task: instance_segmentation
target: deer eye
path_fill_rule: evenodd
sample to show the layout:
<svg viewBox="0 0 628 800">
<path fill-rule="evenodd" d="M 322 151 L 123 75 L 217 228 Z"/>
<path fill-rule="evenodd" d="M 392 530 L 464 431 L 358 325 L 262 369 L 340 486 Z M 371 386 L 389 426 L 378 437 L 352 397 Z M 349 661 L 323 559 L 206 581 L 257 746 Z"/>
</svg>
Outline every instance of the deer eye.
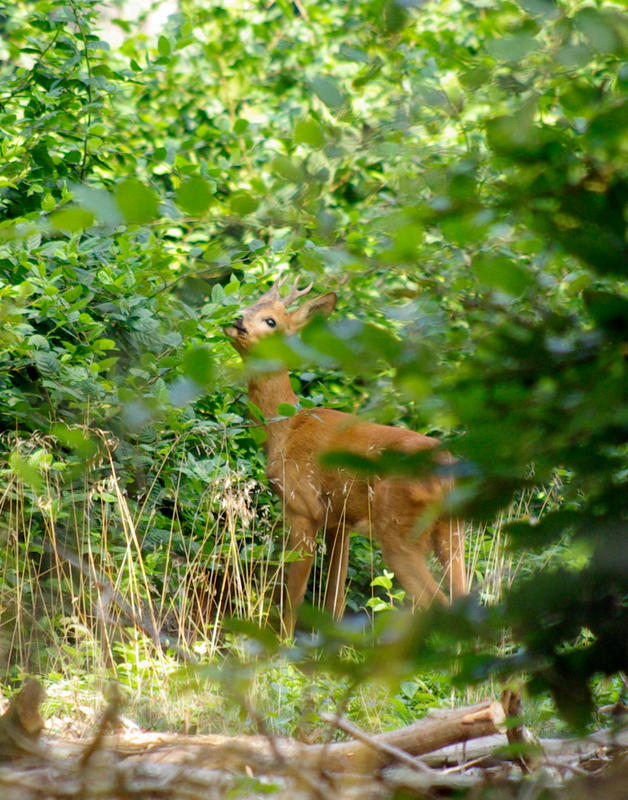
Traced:
<svg viewBox="0 0 628 800">
<path fill-rule="evenodd" d="M 272 328 L 274 328 L 275 327 L 277 323 L 276 323 L 275 319 L 271 318 L 266 318 L 265 321 L 268 326 Z"/>
</svg>

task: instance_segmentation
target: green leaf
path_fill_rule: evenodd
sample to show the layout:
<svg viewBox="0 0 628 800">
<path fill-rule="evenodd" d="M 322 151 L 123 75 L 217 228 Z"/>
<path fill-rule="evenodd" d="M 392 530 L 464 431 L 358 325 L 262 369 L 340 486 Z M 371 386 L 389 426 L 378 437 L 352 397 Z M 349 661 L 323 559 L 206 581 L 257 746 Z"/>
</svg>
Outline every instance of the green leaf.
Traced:
<svg viewBox="0 0 628 800">
<path fill-rule="evenodd" d="M 181 184 L 176 193 L 176 201 L 178 206 L 184 211 L 193 216 L 199 216 L 205 213 L 209 207 L 213 199 L 213 192 L 209 183 L 198 177 L 193 177 Z"/>
<path fill-rule="evenodd" d="M 628 49 L 621 36 L 622 26 L 626 34 L 626 18 L 610 9 L 598 9 L 590 7 L 586 7 L 575 13 L 574 22 L 576 26 L 584 35 L 595 50 L 604 53 L 627 53 Z"/>
<path fill-rule="evenodd" d="M 262 427 L 250 427 L 250 433 L 251 437 L 255 443 L 259 445 L 264 443 L 267 439 L 267 435 L 266 430 Z"/>
<path fill-rule="evenodd" d="M 118 225 L 123 221 L 118 207 L 114 199 L 110 193 L 104 189 L 83 184 L 79 184 L 72 186 L 72 194 L 77 204 L 82 208 L 92 213 L 100 224 L 107 225 L 113 227 Z"/>
<path fill-rule="evenodd" d="M 384 28 L 387 34 L 396 34 L 403 29 L 407 23 L 408 19 L 408 14 L 404 5 L 406 4 L 401 0 L 387 0 L 384 6 L 383 15 Z"/>
<path fill-rule="evenodd" d="M 151 188 L 134 178 L 130 178 L 120 182 L 116 188 L 115 197 L 119 208 L 127 222 L 131 224 L 144 224 L 153 220 L 157 215 L 158 208 L 156 195 Z"/>
<path fill-rule="evenodd" d="M 230 206 L 232 213 L 239 215 L 247 215 L 254 212 L 258 208 L 259 200 L 256 196 L 249 192 L 243 191 L 233 193 L 230 198 Z"/>
<path fill-rule="evenodd" d="M 389 603 L 385 601 L 378 597 L 370 597 L 366 602 L 366 606 L 376 612 L 388 611 L 391 607 Z"/>
<path fill-rule="evenodd" d="M 26 484 L 30 486 L 37 492 L 42 491 L 43 487 L 43 481 L 40 471 L 30 462 L 17 452 L 12 452 L 9 457 L 9 465 L 13 473 Z"/>
<path fill-rule="evenodd" d="M 272 170 L 286 180 L 293 183 L 299 183 L 304 180 L 305 174 L 300 164 L 287 157 L 281 156 L 274 159 L 272 163 Z"/>
<path fill-rule="evenodd" d="M 117 363 L 121 359 L 117 355 L 109 358 L 104 359 L 92 365 L 92 368 L 96 368 L 97 372 L 104 372 L 108 370 Z"/>
<path fill-rule="evenodd" d="M 311 83 L 311 87 L 314 92 L 327 107 L 334 111 L 339 110 L 345 103 L 347 98 L 338 88 L 335 79 L 329 76 L 319 75 L 312 79 Z"/>
<path fill-rule="evenodd" d="M 338 56 L 343 59 L 360 63 L 368 64 L 370 61 L 369 54 L 362 50 L 352 47 L 345 43 L 342 43 L 339 48 L 338 52 Z"/>
<path fill-rule="evenodd" d="M 94 214 L 87 210 L 80 208 L 66 208 L 51 215 L 50 220 L 52 226 L 60 230 L 72 233 L 80 231 L 93 225 L 94 223 Z"/>
<path fill-rule="evenodd" d="M 294 405 L 287 403 L 279 403 L 277 410 L 279 415 L 286 417 L 293 417 L 297 413 Z"/>
<path fill-rule="evenodd" d="M 239 118 L 234 125 L 234 133 L 240 136 L 244 134 L 248 130 L 249 126 L 249 121 L 243 118 Z"/>
<path fill-rule="evenodd" d="M 247 399 L 247 407 L 251 416 L 255 419 L 261 422 L 265 422 L 265 418 L 263 413 L 259 407 L 249 399 Z"/>
<path fill-rule="evenodd" d="M 186 351 L 182 363 L 182 369 L 184 374 L 193 379 L 199 386 L 209 387 L 213 385 L 214 373 L 214 363 L 209 349 L 205 347 L 195 347 Z"/>
<path fill-rule="evenodd" d="M 310 119 L 305 119 L 297 122 L 295 126 L 293 136 L 295 143 L 299 143 L 308 144 L 315 148 L 319 148 L 323 146 L 325 140 L 322 127 L 314 120 Z"/>
<path fill-rule="evenodd" d="M 518 0 L 519 5 L 529 14 L 532 16 L 543 16 L 549 18 L 556 18 L 560 13 L 560 8 L 557 0 Z"/>
<path fill-rule="evenodd" d="M 511 295 L 518 295 L 525 291 L 533 282 L 532 276 L 522 267 L 512 260 L 499 256 L 481 256 L 473 260 L 473 269 L 480 282 L 495 289 L 499 289 Z"/>
<path fill-rule="evenodd" d="M 34 361 L 41 374 L 48 377 L 53 376 L 58 374 L 60 370 L 60 365 L 57 357 L 54 352 L 42 351 L 37 351 L 34 355 Z"/>
<path fill-rule="evenodd" d="M 56 437 L 65 445 L 76 451 L 84 458 L 91 457 L 97 449 L 97 443 L 92 439 L 82 430 L 70 427 L 61 423 L 57 423 L 52 428 L 52 434 Z"/>
<path fill-rule="evenodd" d="M 117 349 L 116 343 L 113 339 L 101 338 L 93 342 L 92 347 L 95 351 L 103 351 Z"/>
<path fill-rule="evenodd" d="M 534 36 L 524 33 L 520 33 L 515 35 L 504 37 L 490 41 L 487 46 L 488 52 L 496 59 L 512 63 L 519 62 L 528 55 L 538 49 L 538 44 Z"/>
<path fill-rule="evenodd" d="M 171 46 L 168 38 L 164 35 L 160 35 L 158 39 L 158 43 L 157 45 L 158 51 L 161 57 L 167 58 L 171 53 Z"/>
<path fill-rule="evenodd" d="M 378 576 L 373 579 L 370 584 L 373 587 L 381 587 L 387 590 L 391 589 L 393 584 L 392 581 L 392 573 L 385 571 L 383 575 Z"/>
</svg>

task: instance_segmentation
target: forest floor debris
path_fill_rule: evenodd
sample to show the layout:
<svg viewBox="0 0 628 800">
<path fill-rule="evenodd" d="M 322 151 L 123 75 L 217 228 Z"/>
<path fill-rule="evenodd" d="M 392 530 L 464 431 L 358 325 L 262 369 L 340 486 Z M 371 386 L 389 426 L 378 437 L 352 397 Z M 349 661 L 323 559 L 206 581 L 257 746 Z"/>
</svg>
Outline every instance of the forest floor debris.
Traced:
<svg viewBox="0 0 628 800">
<path fill-rule="evenodd" d="M 581 739 L 533 739 L 521 724 L 507 726 L 507 715 L 520 706 L 519 697 L 505 691 L 501 703 L 488 700 L 471 706 L 433 713 L 404 728 L 373 735 L 362 732 L 343 719 L 329 714 L 323 721 L 353 737 L 348 741 L 308 745 L 293 739 L 269 736 L 182 735 L 123 729 L 115 734 L 118 700 L 114 694 L 94 735 L 89 740 L 46 735 L 39 709 L 44 690 L 32 679 L 16 694 L 0 721 L 0 796 L 5 800 L 86 800 L 105 798 L 109 800 L 180 800 L 277 797 L 281 800 L 354 800 L 383 800 L 401 792 L 407 798 L 444 797 L 468 791 L 471 798 L 482 798 L 490 786 L 491 798 L 536 798 L 625 800 L 628 781 L 628 729 L 606 730 Z"/>
</svg>

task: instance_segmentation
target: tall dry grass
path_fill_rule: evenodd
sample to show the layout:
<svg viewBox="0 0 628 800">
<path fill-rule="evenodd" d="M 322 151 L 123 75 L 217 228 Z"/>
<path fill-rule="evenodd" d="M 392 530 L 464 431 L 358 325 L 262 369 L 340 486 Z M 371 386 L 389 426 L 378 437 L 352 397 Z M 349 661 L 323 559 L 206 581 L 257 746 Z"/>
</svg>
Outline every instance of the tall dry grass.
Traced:
<svg viewBox="0 0 628 800">
<path fill-rule="evenodd" d="M 192 517 L 184 487 L 191 474 L 184 447 L 170 447 L 154 467 L 141 500 L 131 503 L 122 483 L 114 455 L 115 443 L 102 434 L 99 456 L 68 481 L 66 468 L 53 460 L 59 444 L 50 436 L 6 437 L 0 472 L 4 477 L 0 503 L 0 674 L 5 683 L 27 673 L 44 675 L 69 689 L 75 708 L 85 704 L 83 695 L 101 694 L 106 681 L 114 677 L 125 687 L 131 708 L 143 708 L 143 720 L 159 725 L 170 715 L 183 721 L 190 716 L 190 700 L 182 683 L 171 678 L 189 656 L 207 663 L 235 644 L 225 632 L 225 618 L 234 616 L 265 626 L 276 613 L 286 555 L 284 530 L 268 504 L 266 492 L 255 481 L 232 470 L 218 469 L 203 482 Z M 488 528 L 466 526 L 469 583 L 486 603 L 495 603 L 523 565 L 506 548 L 504 524 L 531 513 L 533 495 L 523 496 Z M 316 554 L 314 601 L 322 604 L 325 578 L 322 547 Z M 174 488 L 168 499 L 168 516 L 164 517 L 160 477 L 167 470 Z M 208 708 L 217 706 L 209 690 Z"/>
</svg>

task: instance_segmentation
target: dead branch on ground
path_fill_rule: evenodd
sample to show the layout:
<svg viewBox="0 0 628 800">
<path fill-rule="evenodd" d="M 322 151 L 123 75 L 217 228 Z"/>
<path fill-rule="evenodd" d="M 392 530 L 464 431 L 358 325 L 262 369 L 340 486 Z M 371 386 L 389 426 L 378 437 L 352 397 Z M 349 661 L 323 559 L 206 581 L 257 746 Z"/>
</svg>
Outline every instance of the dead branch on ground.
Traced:
<svg viewBox="0 0 628 800">
<path fill-rule="evenodd" d="M 620 800 L 614 793 L 627 774 L 628 732 L 602 732 L 578 741 L 545 740 L 535 745 L 534 758 L 522 765 L 508 755 L 507 741 L 527 745 L 531 740 L 519 720 L 507 728 L 507 711 L 521 711 L 518 694 L 505 693 L 500 704 L 488 700 L 469 707 L 435 712 L 407 727 L 379 734 L 366 734 L 337 716 L 324 716 L 326 722 L 354 737 L 353 741 L 310 745 L 291 739 L 266 735 L 229 737 L 220 735 L 188 736 L 142 732 L 110 735 L 107 731 L 116 720 L 118 702 L 113 698 L 92 741 L 88 742 L 41 736 L 43 721 L 38 709 L 44 692 L 36 681 L 29 681 L 13 699 L 0 724 L 0 796 L 5 800 L 85 800 L 92 797 L 113 800 L 165 798 L 169 800 L 221 800 L 249 781 L 252 790 L 243 796 L 256 797 L 272 788 L 278 800 L 324 800 L 328 798 L 384 800 L 395 789 L 418 793 L 463 789 L 488 779 L 507 782 L 511 797 L 517 797 L 523 771 L 544 766 L 544 784 L 553 800 L 563 800 L 562 787 L 573 784 L 582 796 L 605 797 L 590 790 L 591 774 L 600 774 L 599 783 L 613 800 Z M 455 769 L 436 769 L 454 763 Z"/>
</svg>

